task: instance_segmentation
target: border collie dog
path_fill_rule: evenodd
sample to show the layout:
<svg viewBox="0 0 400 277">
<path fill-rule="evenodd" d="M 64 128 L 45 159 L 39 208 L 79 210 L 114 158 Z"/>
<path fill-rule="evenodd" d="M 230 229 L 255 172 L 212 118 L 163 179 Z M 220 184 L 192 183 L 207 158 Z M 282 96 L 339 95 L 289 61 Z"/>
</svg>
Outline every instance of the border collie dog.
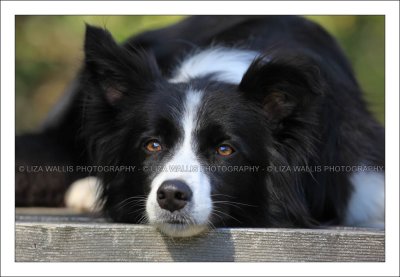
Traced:
<svg viewBox="0 0 400 277">
<path fill-rule="evenodd" d="M 136 168 L 123 171 L 104 170 L 98 174 L 101 205 L 107 215 L 116 222 L 139 223 L 146 222 L 154 225 L 169 236 L 193 236 L 211 227 L 310 227 L 334 225 L 384 227 L 384 130 L 368 111 L 350 64 L 333 38 L 319 26 L 303 18 L 294 16 L 193 16 L 169 27 L 147 32 L 118 45 L 107 30 L 87 25 L 84 45 L 85 61 L 72 90 L 70 100 L 42 134 L 62 134 L 67 141 L 71 159 L 93 165 L 114 168 Z"/>
</svg>

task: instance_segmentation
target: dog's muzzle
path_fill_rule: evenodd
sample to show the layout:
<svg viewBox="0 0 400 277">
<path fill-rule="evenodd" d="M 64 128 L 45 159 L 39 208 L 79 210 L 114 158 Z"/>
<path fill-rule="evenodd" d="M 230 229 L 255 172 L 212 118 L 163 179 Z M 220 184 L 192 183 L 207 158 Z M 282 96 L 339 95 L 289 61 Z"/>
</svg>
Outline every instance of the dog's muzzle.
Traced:
<svg viewBox="0 0 400 277">
<path fill-rule="evenodd" d="M 208 225 L 208 217 L 203 216 L 204 210 L 208 214 L 208 206 L 200 203 L 195 203 L 193 192 L 189 185 L 183 181 L 178 179 L 177 179 L 163 181 L 157 190 L 155 195 L 150 194 L 146 209 L 150 223 L 153 224 L 164 233 L 170 236 L 177 237 L 184 237 L 197 235 L 207 229 Z M 155 197 L 157 201 L 153 201 Z"/>
</svg>

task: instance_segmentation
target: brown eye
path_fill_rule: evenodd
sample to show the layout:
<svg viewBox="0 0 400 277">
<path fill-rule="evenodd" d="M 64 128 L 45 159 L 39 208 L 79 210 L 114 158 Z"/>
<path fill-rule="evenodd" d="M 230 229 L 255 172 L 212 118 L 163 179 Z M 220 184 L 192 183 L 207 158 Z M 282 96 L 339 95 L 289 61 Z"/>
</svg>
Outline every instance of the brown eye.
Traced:
<svg viewBox="0 0 400 277">
<path fill-rule="evenodd" d="M 233 148 L 230 146 L 226 144 L 223 144 L 217 147 L 217 153 L 222 156 L 228 156 L 234 153 L 235 152 Z"/>
<path fill-rule="evenodd" d="M 152 140 L 148 141 L 145 145 L 146 150 L 147 150 L 151 152 L 158 152 L 162 150 L 161 143 L 159 141 L 155 140 Z"/>
</svg>

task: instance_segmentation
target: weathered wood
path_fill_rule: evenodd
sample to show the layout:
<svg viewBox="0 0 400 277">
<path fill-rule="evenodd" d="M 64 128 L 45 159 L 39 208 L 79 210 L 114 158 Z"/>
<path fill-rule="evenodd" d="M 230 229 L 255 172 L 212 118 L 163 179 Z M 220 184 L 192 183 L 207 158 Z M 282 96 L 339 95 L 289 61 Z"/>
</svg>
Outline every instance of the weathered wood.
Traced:
<svg viewBox="0 0 400 277">
<path fill-rule="evenodd" d="M 91 223 L 100 222 L 106 222 L 105 218 L 98 214 L 84 213 L 77 211 L 73 209 L 63 208 L 16 208 L 16 214 L 15 218 L 16 222 L 55 222 L 59 223 L 66 222 L 72 222 L 76 223 L 85 222 L 93 222 Z"/>
<path fill-rule="evenodd" d="M 88 216 L 89 214 L 88 213 L 84 213 L 79 210 L 74 209 L 70 208 L 65 208 L 39 207 L 18 207 L 14 210 L 16 211 L 16 215 L 39 215 L 43 216 L 50 215 L 84 215 Z"/>
<path fill-rule="evenodd" d="M 72 223 L 74 216 L 64 215 L 42 217 L 31 215 L 23 215 L 18 213 L 16 217 L 16 261 L 52 261 L 56 262 L 71 261 L 119 261 L 140 262 L 149 261 L 153 262 L 176 261 L 228 261 L 251 262 L 282 261 L 290 262 L 307 261 L 331 261 L 383 262 L 385 258 L 384 243 L 384 232 L 368 229 L 338 228 L 318 230 L 302 229 L 255 229 L 219 228 L 197 237 L 184 239 L 173 239 L 161 234 L 151 226 L 141 225 L 102 223 L 94 222 L 89 218 Z"/>
</svg>

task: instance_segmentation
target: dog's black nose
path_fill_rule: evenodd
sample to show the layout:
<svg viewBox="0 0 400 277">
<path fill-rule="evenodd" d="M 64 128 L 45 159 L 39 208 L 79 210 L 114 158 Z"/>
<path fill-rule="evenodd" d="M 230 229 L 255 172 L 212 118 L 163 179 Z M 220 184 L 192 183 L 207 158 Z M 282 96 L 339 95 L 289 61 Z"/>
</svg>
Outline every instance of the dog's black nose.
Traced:
<svg viewBox="0 0 400 277">
<path fill-rule="evenodd" d="M 192 196 L 192 192 L 188 185 L 183 182 L 179 180 L 169 180 L 163 182 L 159 188 L 157 192 L 157 199 L 159 206 L 163 209 L 169 210 L 171 212 L 181 209 L 186 205 L 188 201 L 190 201 Z"/>
</svg>

